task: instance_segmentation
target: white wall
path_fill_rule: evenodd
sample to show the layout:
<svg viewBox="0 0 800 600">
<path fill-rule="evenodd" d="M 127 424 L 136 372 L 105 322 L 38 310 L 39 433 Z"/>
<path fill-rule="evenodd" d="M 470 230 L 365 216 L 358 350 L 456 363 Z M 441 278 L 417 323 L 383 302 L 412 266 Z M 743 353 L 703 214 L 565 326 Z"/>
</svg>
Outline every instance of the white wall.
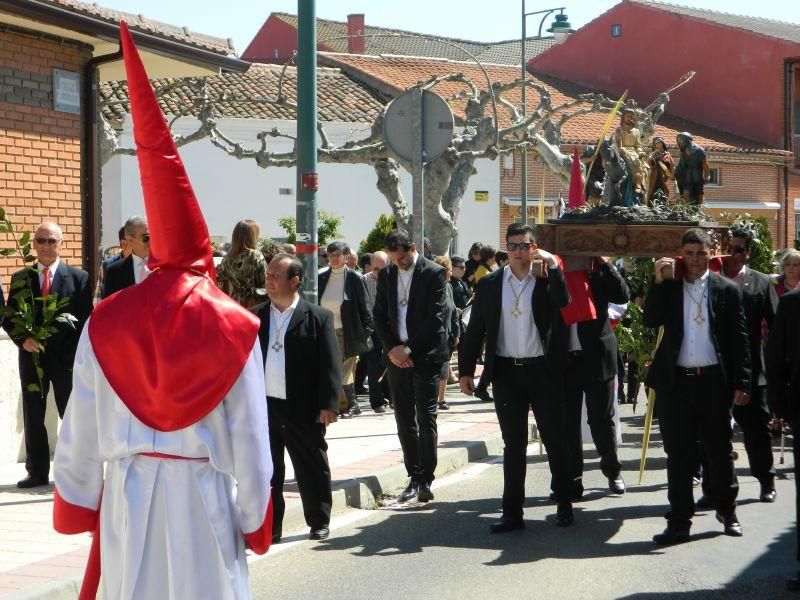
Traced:
<svg viewBox="0 0 800 600">
<path fill-rule="evenodd" d="M 294 168 L 259 168 L 253 160 L 238 160 L 229 156 L 205 139 L 180 148 L 180 152 L 209 227 L 210 236 L 221 236 L 228 242 L 235 222 L 245 218 L 255 219 L 260 225 L 262 236 L 281 237 L 285 235 L 277 223 L 278 218 L 295 215 L 296 173 Z M 374 169 L 370 165 L 319 164 L 320 189 L 317 195 L 319 208 L 342 217 L 341 231 L 345 240 L 356 248 L 366 236 L 381 213 L 392 214 L 389 205 L 377 189 Z M 483 159 L 475 163 L 479 173 L 471 178 L 459 220 L 459 252 L 463 254 L 474 240 L 497 244 L 499 213 L 499 163 Z M 102 241 L 104 248 L 117 244 L 117 231 L 126 218 L 135 214 L 144 214 L 143 200 L 136 157 L 115 156 L 103 167 L 102 190 Z M 268 121 L 237 119 L 219 120 L 220 131 L 253 149 L 259 146 L 256 134 L 277 126 L 282 133 L 295 134 L 295 121 Z M 347 141 L 361 139 L 368 134 L 369 124 L 329 123 L 325 128 L 332 144 L 339 145 Z M 179 134 L 193 131 L 197 122 L 192 119 L 181 119 L 174 128 Z M 291 150 L 291 140 L 271 139 L 268 147 L 278 152 Z M 404 172 L 401 185 L 404 195 L 411 206 L 411 176 Z M 132 146 L 131 123 L 129 118 L 124 124 L 122 142 L 124 146 Z M 490 191 L 490 202 L 474 202 L 474 190 Z M 279 195 L 279 188 L 291 188 L 291 195 Z"/>
</svg>

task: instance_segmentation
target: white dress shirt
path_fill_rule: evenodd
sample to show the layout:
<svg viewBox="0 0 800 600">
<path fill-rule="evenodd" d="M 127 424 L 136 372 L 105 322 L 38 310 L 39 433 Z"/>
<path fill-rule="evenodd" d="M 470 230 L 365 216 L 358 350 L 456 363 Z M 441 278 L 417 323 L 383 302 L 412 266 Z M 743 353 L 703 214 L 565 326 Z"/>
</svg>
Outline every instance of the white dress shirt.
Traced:
<svg viewBox="0 0 800 600">
<path fill-rule="evenodd" d="M 270 306 L 269 323 L 269 334 L 265 370 L 266 396 L 275 398 L 286 399 L 286 373 L 284 341 L 286 330 L 293 313 L 300 299 L 298 294 L 291 305 L 283 312 L 279 311 L 273 302 Z M 276 340 L 275 333 L 276 327 L 280 329 L 277 340 L 281 347 L 280 351 L 275 351 L 273 347 Z"/>
<path fill-rule="evenodd" d="M 501 316 L 498 333 L 497 350 L 497 355 L 512 358 L 528 358 L 542 356 L 544 352 L 539 333 L 533 318 L 532 305 L 532 299 L 537 279 L 533 275 L 533 264 L 526 277 L 520 280 L 514 275 L 509 264 L 504 269 L 501 296 Z M 516 306 L 521 314 L 515 318 L 512 313 Z M 514 296 L 521 293 L 518 306 Z M 521 291 L 527 282 L 527 286 Z"/>
<path fill-rule="evenodd" d="M 705 274 L 692 283 L 683 280 L 683 338 L 676 365 L 683 367 L 704 367 L 719 364 L 711 335 L 708 305 L 709 301 L 708 286 L 709 274 L 707 270 Z M 700 314 L 704 320 L 700 324 L 695 320 L 697 316 L 697 305 L 691 296 L 700 302 Z"/>
<path fill-rule="evenodd" d="M 404 306 L 401 304 L 404 297 L 408 303 L 410 300 L 411 284 L 416 264 L 420 254 L 414 252 L 411 264 L 406 271 L 398 268 L 397 296 L 398 320 L 398 334 L 401 341 L 406 342 L 409 338 L 406 321 L 408 305 Z"/>
<path fill-rule="evenodd" d="M 736 283 L 740 290 L 744 287 L 744 278 L 748 271 L 747 265 L 743 265 L 742 269 L 740 271 L 737 275 L 732 278 L 732 281 Z"/>
<path fill-rule="evenodd" d="M 131 254 L 133 262 L 133 270 L 135 282 L 137 284 L 146 279 L 150 272 L 149 268 L 147 266 L 147 258 L 142 258 L 134 254 Z"/>
<path fill-rule="evenodd" d="M 44 285 L 44 276 L 43 269 L 48 267 L 49 271 L 49 281 L 52 289 L 52 285 L 54 278 L 55 273 L 60 264 L 60 259 L 57 257 L 53 263 L 47 267 L 46 267 L 41 263 L 37 261 L 37 267 L 39 271 L 39 277 L 40 291 Z"/>
</svg>

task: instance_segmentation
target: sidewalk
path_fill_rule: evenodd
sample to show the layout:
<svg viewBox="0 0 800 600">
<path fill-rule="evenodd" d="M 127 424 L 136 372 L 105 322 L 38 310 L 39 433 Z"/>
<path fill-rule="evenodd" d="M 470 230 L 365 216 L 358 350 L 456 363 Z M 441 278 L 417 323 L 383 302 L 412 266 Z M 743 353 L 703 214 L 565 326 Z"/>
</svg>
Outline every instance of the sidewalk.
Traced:
<svg viewBox="0 0 800 600">
<path fill-rule="evenodd" d="M 76 599 L 90 543 L 89 535 L 65 536 L 52 531 L 52 509 L 53 487 L 18 490 L 15 483 L 25 475 L 23 464 L 0 464 L 0 569 L 0 598 Z M 333 482 L 333 514 L 348 508 L 373 508 L 383 495 L 398 490 L 407 484 L 393 411 L 376 415 L 362 397 L 362 416 L 338 422 L 329 428 L 327 437 Z M 448 395 L 449 411 L 440 411 L 438 417 L 439 445 L 437 477 L 462 467 L 469 462 L 502 453 L 502 443 L 493 404 L 465 397 L 457 391 L 457 386 L 449 386 Z M 286 513 L 283 528 L 285 538 L 294 531 L 305 532 L 306 528 L 290 462 L 287 457 Z M 532 435 L 536 428 L 531 424 Z"/>
</svg>

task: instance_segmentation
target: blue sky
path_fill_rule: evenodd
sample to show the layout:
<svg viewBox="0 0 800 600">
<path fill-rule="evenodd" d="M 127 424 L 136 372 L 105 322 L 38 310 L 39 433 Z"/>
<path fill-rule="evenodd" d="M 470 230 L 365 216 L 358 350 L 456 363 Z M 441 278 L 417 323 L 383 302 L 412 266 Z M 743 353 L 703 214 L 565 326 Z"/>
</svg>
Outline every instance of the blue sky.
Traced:
<svg viewBox="0 0 800 600">
<path fill-rule="evenodd" d="M 496 0 L 492 3 L 479 3 L 469 0 L 317 0 L 316 7 L 318 17 L 344 21 L 348 13 L 365 13 L 366 24 L 479 41 L 496 41 L 520 37 L 521 0 Z M 232 0 L 226 3 L 215 0 L 98 0 L 99 4 L 188 28 L 195 31 L 233 40 L 237 51 L 242 52 L 271 12 L 297 13 L 298 0 Z M 800 23 L 800 2 L 787 0 L 761 0 L 757 3 L 741 0 L 677 0 L 673 3 L 731 13 Z M 546 3 L 534 0 L 527 0 L 527 12 L 563 5 L 574 27 L 583 25 L 616 4 L 616 0 L 583 0 Z M 529 17 L 528 28 L 536 29 L 540 20 L 536 17 Z M 493 10 L 490 14 L 475 11 L 475 5 Z"/>
</svg>

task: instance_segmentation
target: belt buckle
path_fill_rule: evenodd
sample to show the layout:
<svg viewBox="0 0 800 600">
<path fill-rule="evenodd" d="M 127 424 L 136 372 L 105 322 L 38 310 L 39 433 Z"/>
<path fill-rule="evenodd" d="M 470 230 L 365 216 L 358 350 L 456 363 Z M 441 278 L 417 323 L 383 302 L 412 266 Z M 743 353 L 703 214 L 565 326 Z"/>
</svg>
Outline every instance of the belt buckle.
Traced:
<svg viewBox="0 0 800 600">
<path fill-rule="evenodd" d="M 514 366 L 524 366 L 524 359 L 518 358 L 519 357 L 514 357 L 513 359 L 514 363 L 513 361 Z"/>
</svg>

